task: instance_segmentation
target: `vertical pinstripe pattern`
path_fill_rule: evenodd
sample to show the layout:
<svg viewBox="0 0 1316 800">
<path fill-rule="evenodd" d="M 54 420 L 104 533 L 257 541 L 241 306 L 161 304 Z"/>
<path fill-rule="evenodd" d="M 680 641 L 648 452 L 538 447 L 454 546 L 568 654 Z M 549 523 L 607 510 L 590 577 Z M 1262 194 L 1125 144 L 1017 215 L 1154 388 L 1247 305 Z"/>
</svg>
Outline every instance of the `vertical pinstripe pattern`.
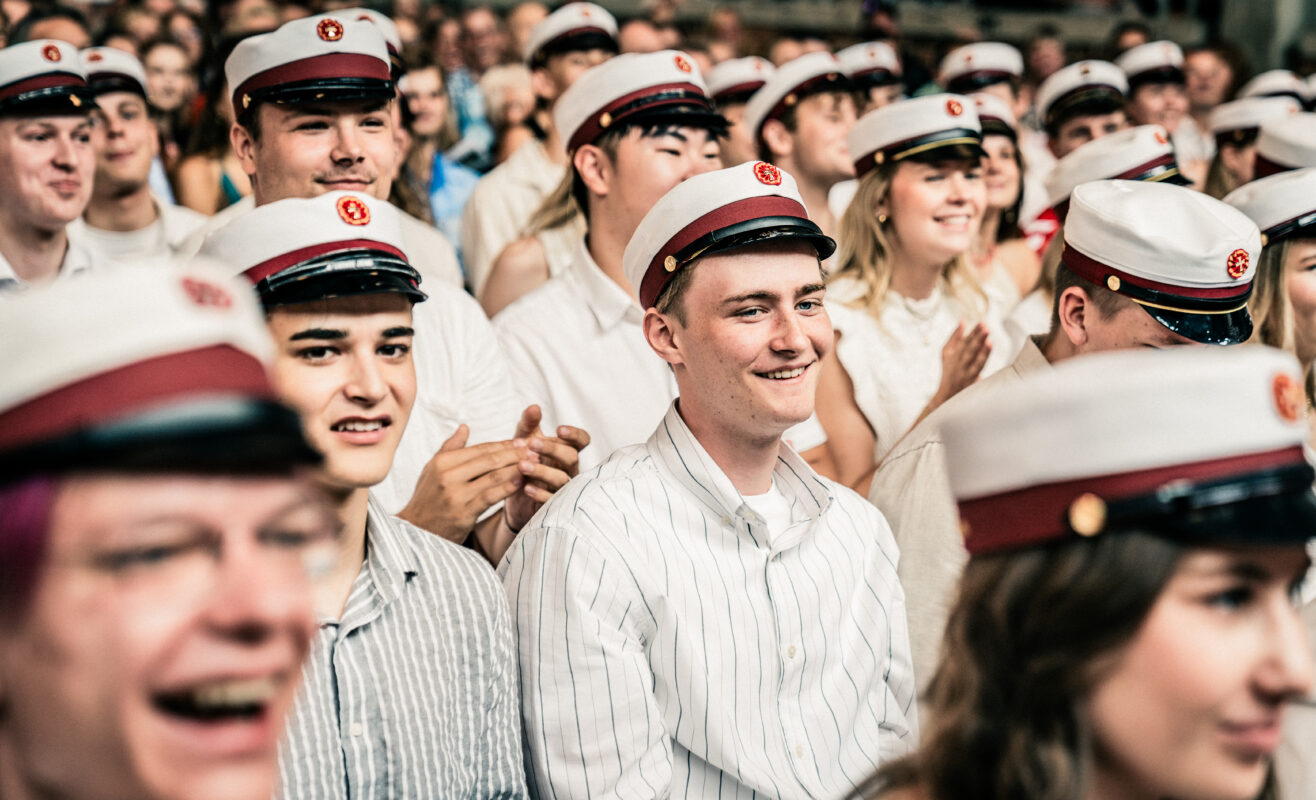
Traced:
<svg viewBox="0 0 1316 800">
<path fill-rule="evenodd" d="M 280 756 L 280 798 L 523 798 L 525 791 L 516 669 L 507 604 L 486 564 L 474 554 L 384 513 L 372 496 L 367 521 L 367 555 L 339 621 L 323 622 L 303 671 L 303 685 L 284 736 Z"/>
<path fill-rule="evenodd" d="M 499 570 L 510 602 L 518 645 L 529 778 L 533 794 L 545 797 L 835 798 L 852 788 L 884 762 L 916 745 L 915 691 L 901 588 L 896 579 L 896 546 L 881 513 L 851 491 L 816 476 L 789 448 L 782 447 L 774 481 L 791 502 L 792 525 L 769 547 L 766 526 L 698 443 L 672 407 L 647 444 L 618 450 L 608 462 L 563 487 L 519 536 Z"/>
</svg>

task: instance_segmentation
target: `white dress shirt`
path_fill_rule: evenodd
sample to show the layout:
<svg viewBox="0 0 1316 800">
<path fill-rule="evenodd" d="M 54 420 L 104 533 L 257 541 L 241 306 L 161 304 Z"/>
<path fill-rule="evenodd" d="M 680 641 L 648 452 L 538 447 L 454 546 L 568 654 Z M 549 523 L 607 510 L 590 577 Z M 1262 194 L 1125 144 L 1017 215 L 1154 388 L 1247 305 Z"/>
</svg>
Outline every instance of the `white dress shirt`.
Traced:
<svg viewBox="0 0 1316 800">
<path fill-rule="evenodd" d="M 524 404 L 518 403 L 494 329 L 475 300 L 460 289 L 444 284 L 422 285 L 429 298 L 413 306 L 413 326 L 416 332 L 413 344 L 418 389 L 415 403 L 388 476 L 371 491 L 389 514 L 396 514 L 411 497 L 424 466 L 463 422 L 470 427 L 467 445 L 512 438 Z"/>
<path fill-rule="evenodd" d="M 939 287 L 925 299 L 912 300 L 888 290 L 878 316 L 846 304 L 860 297 L 860 285 L 848 277 L 828 285 L 828 309 L 834 328 L 842 334 L 835 352 L 853 383 L 855 401 L 876 435 L 876 458 L 879 462 L 913 424 L 936 392 L 942 377 L 942 349 L 960 321 L 970 319 L 965 309 Z M 990 307 L 984 320 L 993 349 L 981 374 L 986 377 L 1010 362 L 1011 348 L 999 313 Z"/>
<path fill-rule="evenodd" d="M 852 491 L 816 475 L 789 447 L 782 446 L 774 474 L 775 484 L 790 501 L 791 525 L 770 544 L 764 519 L 754 512 L 685 425 L 673 404 L 647 443 L 617 451 L 609 461 L 560 490 L 521 533 L 499 569 L 512 610 L 520 660 L 528 778 L 532 797 L 839 797 L 885 763 L 917 745 L 916 710 L 902 590 L 896 576 L 897 550 L 882 515 Z"/>
<path fill-rule="evenodd" d="M 546 196 L 561 182 L 566 173 L 566 166 L 550 160 L 542 142 L 532 139 L 521 146 L 503 163 L 481 178 L 467 201 L 462 218 L 463 255 L 467 273 L 467 285 L 477 297 L 482 292 L 494 261 L 506 246 L 523 235 L 525 227 Z"/>
<path fill-rule="evenodd" d="M 181 265 L 178 253 L 193 233 L 206 224 L 208 217 L 189 208 L 171 204 L 159 198 L 152 198 L 158 214 L 155 221 L 144 228 L 133 231 L 113 231 L 92 227 L 81 216 L 68 225 L 68 234 L 71 240 L 78 242 L 115 266 L 131 268 L 165 268 Z"/>
<path fill-rule="evenodd" d="M 539 403 L 544 412 L 544 430 L 551 433 L 559 424 L 585 428 L 591 436 L 591 445 L 580 454 L 581 471 L 603 462 L 618 448 L 645 441 L 666 412 L 677 391 L 671 368 L 649 347 L 642 329 L 643 312 L 636 301 L 598 267 L 581 237 L 577 237 L 571 267 L 496 314 L 494 323 L 522 404 Z M 799 451 L 808 450 L 827 441 L 815 417 L 790 430 L 785 438 Z"/>
<path fill-rule="evenodd" d="M 53 282 L 62 281 L 93 270 L 113 269 L 113 266 L 80 243 L 70 238 L 59 270 L 54 277 Z M 19 277 L 8 260 L 0 253 L 0 294 L 25 290 L 30 285 Z"/>
</svg>

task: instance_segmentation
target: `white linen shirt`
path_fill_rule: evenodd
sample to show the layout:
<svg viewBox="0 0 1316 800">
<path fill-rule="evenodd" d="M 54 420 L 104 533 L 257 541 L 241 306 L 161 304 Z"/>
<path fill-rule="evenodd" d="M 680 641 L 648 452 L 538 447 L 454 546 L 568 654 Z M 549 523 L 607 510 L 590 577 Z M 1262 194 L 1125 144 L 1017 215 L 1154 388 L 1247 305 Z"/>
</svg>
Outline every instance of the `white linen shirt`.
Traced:
<svg viewBox="0 0 1316 800">
<path fill-rule="evenodd" d="M 544 199 L 562 180 L 566 173 L 566 165 L 555 163 L 550 159 L 542 142 L 532 139 L 521 146 L 504 162 L 479 180 L 467 201 L 462 217 L 461 236 L 468 288 L 477 296 L 482 292 L 494 262 L 506 246 L 523 235 L 527 224 Z"/>
<path fill-rule="evenodd" d="M 506 307 L 494 319 L 494 325 L 503 348 L 514 383 L 524 402 L 538 402 L 544 412 L 544 431 L 553 432 L 559 424 L 584 428 L 591 435 L 591 444 L 580 454 L 582 471 L 603 462 L 616 448 L 643 442 L 659 423 L 677 391 L 670 367 L 649 348 L 642 329 L 643 313 L 637 302 L 599 268 L 580 237 L 572 267 Z"/>
<path fill-rule="evenodd" d="M 181 265 L 178 254 L 193 233 L 206 224 L 208 217 L 189 208 L 172 204 L 155 196 L 153 202 L 157 212 L 156 220 L 144 228 L 134 231 L 113 231 L 92 227 L 81 216 L 70 224 L 67 230 L 71 240 L 78 242 L 115 266 L 131 268 L 167 268 Z"/>
<path fill-rule="evenodd" d="M 895 544 L 882 515 L 852 491 L 818 476 L 789 448 L 782 445 L 773 480 L 790 502 L 791 525 L 769 546 L 766 526 L 690 432 L 673 404 L 647 443 L 618 451 L 606 464 L 571 481 L 526 525 L 499 568 L 511 606 L 520 659 L 527 770 L 532 797 L 838 797 L 917 743 L 914 685 Z"/>
<path fill-rule="evenodd" d="M 59 282 L 87 272 L 114 268 L 84 246 L 70 238 L 61 265 L 52 282 Z M 0 294 L 26 290 L 30 285 L 19 277 L 8 260 L 0 253 Z"/>
</svg>

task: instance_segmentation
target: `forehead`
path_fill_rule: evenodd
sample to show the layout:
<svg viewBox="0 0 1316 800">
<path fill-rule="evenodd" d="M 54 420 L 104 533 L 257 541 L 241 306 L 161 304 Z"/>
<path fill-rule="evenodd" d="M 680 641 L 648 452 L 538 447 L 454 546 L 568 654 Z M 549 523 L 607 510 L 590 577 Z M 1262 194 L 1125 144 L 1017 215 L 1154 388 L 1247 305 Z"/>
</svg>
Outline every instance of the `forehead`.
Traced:
<svg viewBox="0 0 1316 800">
<path fill-rule="evenodd" d="M 102 109 L 121 106 L 125 104 L 135 105 L 145 107 L 146 103 L 145 99 L 136 93 L 124 91 L 119 91 L 115 92 L 108 92 L 98 95 L 96 99 L 96 105 Z"/>
<path fill-rule="evenodd" d="M 412 318 L 411 303 L 403 295 L 392 292 L 379 292 L 278 306 L 268 312 L 267 321 L 276 336 L 293 334 L 309 327 L 321 327 L 365 334 L 400 325 L 409 325 Z"/>
<path fill-rule="evenodd" d="M 354 99 L 352 100 L 328 100 L 309 103 L 278 103 L 268 102 L 260 104 L 257 111 L 268 119 L 275 120 L 286 119 L 295 116 L 350 116 L 387 111 L 392 102 L 375 99 Z"/>
<path fill-rule="evenodd" d="M 800 240 L 781 240 L 705 256 L 685 268 L 694 270 L 690 277 L 687 303 L 692 307 L 696 305 L 715 306 L 727 298 L 752 293 L 763 292 L 792 296 L 800 289 L 822 283 L 820 262 L 812 245 Z"/>
<path fill-rule="evenodd" d="M 0 132 L 13 133 L 22 128 L 33 126 L 48 126 L 56 129 L 70 131 L 89 123 L 89 116 L 82 114 L 61 114 L 59 115 L 31 115 L 9 116 L 0 117 Z"/>
</svg>

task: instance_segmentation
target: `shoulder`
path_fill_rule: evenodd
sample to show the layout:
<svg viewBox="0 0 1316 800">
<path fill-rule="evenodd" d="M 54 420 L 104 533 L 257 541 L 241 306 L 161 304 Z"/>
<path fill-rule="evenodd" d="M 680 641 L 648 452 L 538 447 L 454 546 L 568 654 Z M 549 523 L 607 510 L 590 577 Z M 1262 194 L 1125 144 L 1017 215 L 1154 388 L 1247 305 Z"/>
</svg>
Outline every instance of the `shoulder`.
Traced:
<svg viewBox="0 0 1316 800">
<path fill-rule="evenodd" d="M 565 320 L 574 316 L 567 304 L 575 294 L 569 282 L 559 275 L 551 278 L 509 304 L 494 316 L 493 323 L 500 335 L 523 329 L 538 329 L 548 325 L 559 327 Z"/>
<path fill-rule="evenodd" d="M 495 573 L 486 560 L 475 552 L 415 526 L 397 517 L 389 516 L 393 534 L 400 544 L 408 549 L 414 557 L 424 581 L 449 600 L 463 606 L 497 611 L 497 602 L 502 602 L 503 594 Z"/>
<path fill-rule="evenodd" d="M 607 535 L 611 529 L 597 525 L 600 520 L 622 516 L 636 518 L 631 512 L 636 506 L 636 499 L 664 482 L 645 444 L 622 447 L 601 464 L 571 480 L 547 502 L 534 522 L 537 529 L 556 528 L 569 530 L 595 538 L 594 534 Z"/>
<path fill-rule="evenodd" d="M 526 236 L 515 240 L 507 245 L 495 259 L 493 263 L 494 270 L 525 270 L 535 266 L 544 266 L 546 262 L 545 247 L 537 236 Z"/>
</svg>

